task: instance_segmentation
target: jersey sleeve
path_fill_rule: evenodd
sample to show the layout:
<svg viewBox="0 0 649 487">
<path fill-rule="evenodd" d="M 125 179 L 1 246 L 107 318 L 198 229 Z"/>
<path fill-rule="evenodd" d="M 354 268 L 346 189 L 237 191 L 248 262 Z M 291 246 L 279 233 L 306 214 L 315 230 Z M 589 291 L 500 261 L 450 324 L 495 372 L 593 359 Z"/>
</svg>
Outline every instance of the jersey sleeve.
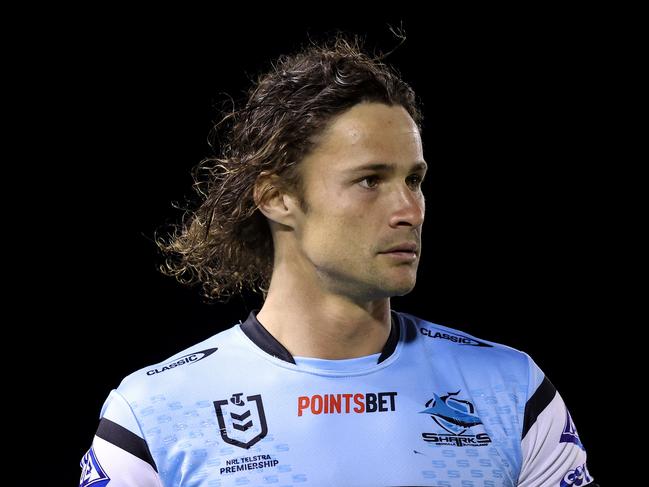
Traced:
<svg viewBox="0 0 649 487">
<path fill-rule="evenodd" d="M 565 487 L 590 485 L 596 487 L 586 465 L 587 456 L 567 407 L 556 389 L 532 359 L 528 355 L 529 363 L 529 375 L 528 398 L 524 412 L 521 449 L 522 449 L 522 467 L 518 482 L 518 487 L 532 487 L 550 485 Z"/>
<path fill-rule="evenodd" d="M 162 483 L 147 443 L 142 433 L 136 418 L 127 402 L 118 391 L 113 390 L 105 402 L 101 412 L 99 425 L 90 448 L 81 461 L 81 470 L 80 487 L 162 487 Z"/>
</svg>

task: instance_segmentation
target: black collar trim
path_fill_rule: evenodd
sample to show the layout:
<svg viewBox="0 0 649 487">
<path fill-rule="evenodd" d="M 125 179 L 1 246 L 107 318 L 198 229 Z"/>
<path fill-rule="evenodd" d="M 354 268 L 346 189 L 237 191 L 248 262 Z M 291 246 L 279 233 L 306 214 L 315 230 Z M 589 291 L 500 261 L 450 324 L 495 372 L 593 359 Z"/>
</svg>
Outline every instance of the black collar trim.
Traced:
<svg viewBox="0 0 649 487">
<path fill-rule="evenodd" d="M 248 338 L 266 353 L 284 361 L 290 363 L 295 364 L 293 357 L 287 349 L 272 335 L 266 329 L 257 319 L 258 309 L 254 309 L 250 313 L 245 322 L 241 323 L 240 328 Z M 399 341 L 400 335 L 400 321 L 396 312 L 391 309 L 391 329 L 389 337 L 378 359 L 377 364 L 381 363 L 393 354 Z"/>
</svg>

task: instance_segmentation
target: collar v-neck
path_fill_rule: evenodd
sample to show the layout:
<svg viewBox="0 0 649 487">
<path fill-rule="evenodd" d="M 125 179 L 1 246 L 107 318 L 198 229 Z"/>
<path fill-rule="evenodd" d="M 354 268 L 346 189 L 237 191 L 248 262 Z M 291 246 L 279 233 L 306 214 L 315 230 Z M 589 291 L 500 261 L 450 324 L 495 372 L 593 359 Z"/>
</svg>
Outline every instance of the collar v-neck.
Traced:
<svg viewBox="0 0 649 487">
<path fill-rule="evenodd" d="M 251 341 L 266 353 L 291 364 L 297 364 L 289 351 L 258 321 L 257 316 L 259 309 L 253 309 L 244 323 L 242 322 L 240 328 Z M 379 364 L 392 355 L 399 341 L 400 333 L 399 319 L 397 313 L 391 309 L 391 328 L 389 337 L 376 363 Z"/>
</svg>

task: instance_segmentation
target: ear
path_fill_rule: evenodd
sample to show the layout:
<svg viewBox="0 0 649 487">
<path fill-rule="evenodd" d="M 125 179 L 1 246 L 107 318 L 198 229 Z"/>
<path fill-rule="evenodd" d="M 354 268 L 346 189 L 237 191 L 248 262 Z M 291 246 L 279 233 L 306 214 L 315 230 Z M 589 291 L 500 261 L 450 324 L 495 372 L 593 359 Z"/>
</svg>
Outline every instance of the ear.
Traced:
<svg viewBox="0 0 649 487">
<path fill-rule="evenodd" d="M 284 192 L 279 183 L 279 177 L 275 174 L 269 174 L 268 171 L 263 171 L 257 178 L 254 188 L 253 195 L 255 203 L 260 212 L 266 216 L 269 220 L 291 227 L 295 227 L 295 210 L 299 207 L 294 197 Z"/>
</svg>

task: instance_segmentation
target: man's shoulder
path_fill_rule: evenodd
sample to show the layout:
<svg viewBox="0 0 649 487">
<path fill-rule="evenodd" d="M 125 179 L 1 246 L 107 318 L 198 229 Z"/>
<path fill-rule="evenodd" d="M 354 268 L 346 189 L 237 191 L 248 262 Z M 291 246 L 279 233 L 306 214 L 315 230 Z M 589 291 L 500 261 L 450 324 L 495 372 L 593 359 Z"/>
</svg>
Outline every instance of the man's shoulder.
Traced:
<svg viewBox="0 0 649 487">
<path fill-rule="evenodd" d="M 409 313 L 399 312 L 403 318 L 406 326 L 406 342 L 408 335 L 416 336 L 416 340 L 423 343 L 424 348 L 439 357 L 452 356 L 459 360 L 464 360 L 470 363 L 474 361 L 480 363 L 484 367 L 506 365 L 520 366 L 522 372 L 526 371 L 529 365 L 529 357 L 525 352 L 504 344 L 484 339 L 455 328 L 435 323 L 418 317 Z"/>
<path fill-rule="evenodd" d="M 161 361 L 141 368 L 124 377 L 117 390 L 131 401 L 142 395 L 151 394 L 159 394 L 189 381 L 196 383 L 201 381 L 203 377 L 210 375 L 224 362 L 223 351 L 231 348 L 237 339 L 236 325 L 184 349 Z"/>
</svg>

